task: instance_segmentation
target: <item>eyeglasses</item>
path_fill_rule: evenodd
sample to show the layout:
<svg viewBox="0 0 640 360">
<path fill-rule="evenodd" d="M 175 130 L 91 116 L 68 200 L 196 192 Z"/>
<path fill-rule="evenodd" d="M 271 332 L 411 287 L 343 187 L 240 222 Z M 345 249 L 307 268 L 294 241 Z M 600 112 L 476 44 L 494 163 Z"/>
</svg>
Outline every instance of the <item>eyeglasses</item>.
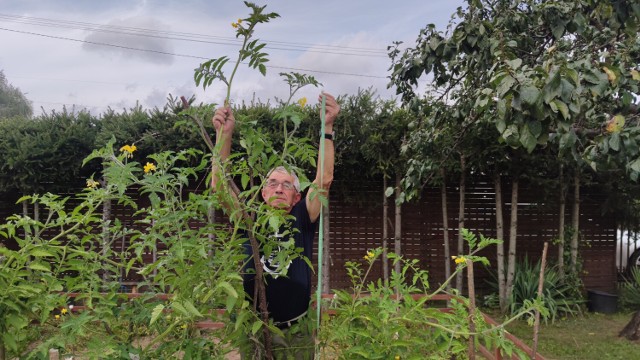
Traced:
<svg viewBox="0 0 640 360">
<path fill-rule="evenodd" d="M 290 182 L 286 181 L 280 182 L 276 180 L 267 180 L 266 185 L 267 188 L 273 189 L 277 189 L 278 186 L 281 185 L 283 189 L 288 190 L 293 190 L 295 185 Z"/>
</svg>

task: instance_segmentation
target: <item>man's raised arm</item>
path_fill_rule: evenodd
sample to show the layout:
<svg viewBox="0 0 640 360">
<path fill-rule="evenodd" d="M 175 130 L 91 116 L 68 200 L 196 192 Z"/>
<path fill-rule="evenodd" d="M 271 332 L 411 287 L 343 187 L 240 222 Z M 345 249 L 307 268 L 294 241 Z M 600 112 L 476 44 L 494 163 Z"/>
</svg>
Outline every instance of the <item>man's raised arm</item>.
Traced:
<svg viewBox="0 0 640 360">
<path fill-rule="evenodd" d="M 229 212 L 230 217 L 234 210 L 238 210 L 237 201 L 237 197 L 233 190 L 224 184 L 225 179 L 221 170 L 229 156 L 231 151 L 232 140 L 235 123 L 234 115 L 230 107 L 226 106 L 217 109 L 212 119 L 213 125 L 216 131 L 216 147 L 219 148 L 219 158 L 215 158 L 215 153 L 212 162 L 212 174 L 211 181 L 212 191 L 216 192 L 221 189 L 227 188 L 231 197 L 231 203 L 225 203 L 224 205 Z"/>
<path fill-rule="evenodd" d="M 335 152 L 333 138 L 333 125 L 340 111 L 340 107 L 334 97 L 327 93 L 322 92 L 319 96 L 319 102 L 322 102 L 322 96 L 326 96 L 325 109 L 326 107 L 325 118 L 325 133 L 321 135 L 321 141 L 324 141 L 324 159 L 321 159 L 320 152 L 318 156 L 316 176 L 313 187 L 308 191 L 306 199 L 308 213 L 311 221 L 315 222 L 320 214 L 321 204 L 318 194 L 328 198 L 329 189 L 333 179 L 334 170 Z M 323 118 L 321 113 L 320 119 Z M 315 188 L 319 189 L 319 193 Z M 319 110 L 322 112 L 322 108 Z"/>
</svg>

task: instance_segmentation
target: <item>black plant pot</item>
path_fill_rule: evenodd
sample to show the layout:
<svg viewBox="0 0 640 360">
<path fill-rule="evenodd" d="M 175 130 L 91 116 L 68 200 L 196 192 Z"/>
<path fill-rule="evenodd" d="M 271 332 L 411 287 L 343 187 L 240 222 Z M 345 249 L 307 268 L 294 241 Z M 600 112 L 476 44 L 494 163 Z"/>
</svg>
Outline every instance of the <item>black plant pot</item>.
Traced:
<svg viewBox="0 0 640 360">
<path fill-rule="evenodd" d="M 592 290 L 587 290 L 588 306 L 588 310 L 591 312 L 596 312 L 608 314 L 614 313 L 617 311 L 618 299 L 618 295 L 607 293 L 602 291 Z"/>
</svg>

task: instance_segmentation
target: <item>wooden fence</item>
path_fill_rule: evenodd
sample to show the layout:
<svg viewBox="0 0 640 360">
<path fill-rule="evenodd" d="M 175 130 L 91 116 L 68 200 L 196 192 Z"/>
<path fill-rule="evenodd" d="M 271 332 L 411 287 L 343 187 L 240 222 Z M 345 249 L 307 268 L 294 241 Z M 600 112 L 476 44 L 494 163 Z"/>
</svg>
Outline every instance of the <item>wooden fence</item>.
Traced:
<svg viewBox="0 0 640 360">
<path fill-rule="evenodd" d="M 330 269 L 330 288 L 346 288 L 351 286 L 344 267 L 346 261 L 362 260 L 367 250 L 381 246 L 382 236 L 382 184 L 377 182 L 358 182 L 359 202 L 346 201 L 333 192 L 330 201 L 330 254 L 331 264 Z M 611 292 L 615 290 L 616 280 L 615 251 L 616 247 L 616 231 L 614 217 L 601 215 L 603 197 L 595 190 L 583 188 L 580 209 L 580 255 L 583 271 L 582 276 L 586 288 Z M 402 252 L 405 257 L 418 259 L 424 269 L 429 270 L 431 285 L 440 284 L 444 279 L 444 262 L 452 260 L 444 258 L 441 196 L 439 189 L 427 188 L 419 200 L 402 206 Z M 518 257 L 537 261 L 541 254 L 544 242 L 550 242 L 549 260 L 553 262 L 557 254 L 557 247 L 551 244 L 558 235 L 558 206 L 554 203 L 543 203 L 540 189 L 520 185 L 518 211 L 518 238 L 517 251 Z M 479 181 L 467 185 L 465 212 L 466 216 L 465 227 L 476 233 L 495 238 L 495 204 L 493 187 L 490 183 Z M 454 186 L 448 189 L 448 210 L 450 247 L 454 256 L 457 240 L 458 191 Z M 10 214 L 22 212 L 22 207 L 15 204 L 17 196 L 8 193 L 0 203 L 0 218 L 4 218 Z M 129 227 L 137 226 L 136 220 L 126 208 L 114 204 L 111 213 Z M 505 227 L 505 239 L 509 236 L 510 189 L 508 185 L 503 188 Z M 476 284 L 480 292 L 486 289 L 491 270 L 478 267 L 476 271 Z M 393 248 L 393 230 L 394 208 L 391 198 L 389 212 L 390 236 L 388 240 L 389 248 Z M 495 246 L 480 254 L 487 257 L 495 269 Z M 117 252 L 129 246 L 127 238 L 112 245 Z M 372 279 L 382 276 L 382 265 L 371 273 Z M 135 282 L 137 278 L 123 278 L 123 282 Z M 567 206 L 567 219 L 569 219 L 571 206 Z M 147 253 L 147 259 L 152 260 L 154 255 Z M 566 204 L 571 204 L 572 200 L 569 196 Z"/>
</svg>

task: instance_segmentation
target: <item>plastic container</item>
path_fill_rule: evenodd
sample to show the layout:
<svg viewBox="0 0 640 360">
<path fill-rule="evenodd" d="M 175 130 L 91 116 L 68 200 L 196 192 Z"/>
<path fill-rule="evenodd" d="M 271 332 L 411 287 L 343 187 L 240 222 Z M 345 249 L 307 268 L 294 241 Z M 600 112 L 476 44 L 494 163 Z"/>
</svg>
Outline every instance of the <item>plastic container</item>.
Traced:
<svg viewBox="0 0 640 360">
<path fill-rule="evenodd" d="M 589 312 L 596 312 L 608 314 L 614 313 L 617 311 L 618 303 L 618 295 L 612 294 L 606 292 L 595 290 L 587 290 L 588 308 Z"/>
</svg>

